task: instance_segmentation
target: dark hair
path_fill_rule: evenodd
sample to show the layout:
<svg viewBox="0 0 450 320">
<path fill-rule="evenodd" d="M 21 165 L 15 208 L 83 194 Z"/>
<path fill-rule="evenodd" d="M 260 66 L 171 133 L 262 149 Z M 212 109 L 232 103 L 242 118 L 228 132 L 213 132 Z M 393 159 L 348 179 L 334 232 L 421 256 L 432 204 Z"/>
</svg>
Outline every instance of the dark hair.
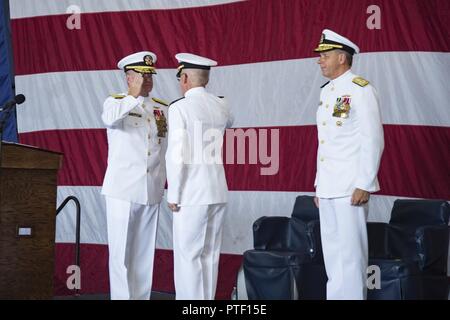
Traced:
<svg viewBox="0 0 450 320">
<path fill-rule="evenodd" d="M 339 54 L 343 54 L 345 55 L 347 64 L 351 67 L 352 65 L 353 59 L 353 55 L 348 52 L 344 50 L 336 49 L 336 52 L 337 50 Z"/>
</svg>

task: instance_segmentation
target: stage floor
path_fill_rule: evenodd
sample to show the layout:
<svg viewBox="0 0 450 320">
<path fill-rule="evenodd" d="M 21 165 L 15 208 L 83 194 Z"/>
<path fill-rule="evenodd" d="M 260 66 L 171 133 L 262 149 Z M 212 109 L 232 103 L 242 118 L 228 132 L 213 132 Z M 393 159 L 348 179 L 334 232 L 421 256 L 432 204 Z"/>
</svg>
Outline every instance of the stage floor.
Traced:
<svg viewBox="0 0 450 320">
<path fill-rule="evenodd" d="M 82 295 L 74 296 L 76 295 L 66 296 L 60 296 L 54 297 L 54 300 L 110 300 L 110 298 L 109 294 L 92 294 L 90 295 Z M 175 295 L 170 293 L 154 292 L 152 292 L 150 301 L 151 300 L 175 300 Z"/>
</svg>

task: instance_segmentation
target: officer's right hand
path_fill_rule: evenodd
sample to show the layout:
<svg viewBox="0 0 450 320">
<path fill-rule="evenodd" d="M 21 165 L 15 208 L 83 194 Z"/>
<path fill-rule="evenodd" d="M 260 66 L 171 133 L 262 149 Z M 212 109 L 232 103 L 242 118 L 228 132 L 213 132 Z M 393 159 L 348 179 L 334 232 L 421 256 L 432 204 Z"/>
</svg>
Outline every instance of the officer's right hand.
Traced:
<svg viewBox="0 0 450 320">
<path fill-rule="evenodd" d="M 172 203 L 168 203 L 168 205 L 171 211 L 174 212 L 178 212 L 180 209 L 181 208 L 177 205 L 179 204 Z"/>
<path fill-rule="evenodd" d="M 128 95 L 130 95 L 136 98 L 140 95 L 141 92 L 144 79 L 141 73 L 136 73 L 134 74 L 133 74 L 130 82 L 129 83 Z"/>
<path fill-rule="evenodd" d="M 314 197 L 314 202 L 317 208 L 319 208 L 319 198 L 318 197 Z"/>
</svg>

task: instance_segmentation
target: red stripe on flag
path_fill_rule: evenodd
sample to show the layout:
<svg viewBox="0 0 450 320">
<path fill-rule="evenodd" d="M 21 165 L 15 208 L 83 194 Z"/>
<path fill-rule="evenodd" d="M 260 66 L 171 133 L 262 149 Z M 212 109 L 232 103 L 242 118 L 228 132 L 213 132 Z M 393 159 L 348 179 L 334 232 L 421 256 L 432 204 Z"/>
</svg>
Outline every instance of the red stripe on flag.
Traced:
<svg viewBox="0 0 450 320">
<path fill-rule="evenodd" d="M 173 55 L 178 52 L 193 52 L 218 60 L 220 65 L 227 65 L 314 57 L 313 49 L 317 46 L 322 30 L 329 28 L 348 37 L 358 44 L 363 52 L 398 51 L 450 51 L 450 43 L 447 38 L 448 28 L 447 18 L 448 4 L 446 0 L 425 1 L 421 0 L 397 1 L 386 0 L 354 1 L 343 0 L 327 1 L 268 0 L 264 1 L 247 1 L 214 6 L 168 10 L 153 10 L 118 12 L 88 13 L 81 15 L 81 29 L 70 30 L 65 26 L 69 15 L 58 15 L 16 19 L 11 22 L 12 27 L 15 70 L 17 75 L 64 71 L 97 70 L 115 69 L 118 60 L 128 54 L 146 49 L 153 50 L 158 56 L 157 68 L 172 68 L 177 65 Z M 368 30 L 367 21 L 372 14 L 367 13 L 367 8 L 372 5 L 380 7 L 381 30 Z"/>
<path fill-rule="evenodd" d="M 81 287 L 80 294 L 109 294 L 108 250 L 108 245 L 82 244 L 80 250 Z M 67 279 L 72 275 L 67 273 L 67 267 L 75 264 L 74 260 L 75 254 L 75 245 L 67 243 L 57 243 L 55 249 L 55 261 L 54 292 L 55 296 L 62 296 L 74 294 L 75 293 L 67 288 Z M 155 256 L 153 282 L 152 290 L 159 292 L 175 293 L 173 273 L 173 250 L 156 249 Z M 220 299 L 229 300 L 234 286 L 236 285 L 236 278 L 242 259 L 242 255 L 220 254 L 219 269 L 216 299 Z"/>
<path fill-rule="evenodd" d="M 450 199 L 450 127 L 409 126 L 403 125 L 385 125 L 385 149 L 382 160 L 379 176 L 381 187 L 380 194 L 409 197 Z M 281 191 L 312 192 L 316 166 L 317 131 L 315 126 L 292 126 L 290 127 L 266 128 L 256 129 L 259 134 L 264 130 L 279 130 L 279 169 L 277 175 L 261 175 L 261 169 L 271 165 L 249 164 L 249 156 L 248 139 L 246 145 L 246 164 L 238 164 L 236 160 L 237 150 L 235 150 L 234 164 L 226 164 L 226 171 L 229 190 L 256 191 Z M 23 133 L 19 135 L 22 143 L 36 146 L 64 153 L 63 167 L 59 174 L 58 185 L 101 186 L 107 162 L 107 148 L 106 131 L 102 129 L 86 129 L 84 130 L 66 130 Z"/>
<path fill-rule="evenodd" d="M 107 162 L 107 156 L 108 148 L 105 129 L 88 129 L 86 130 L 56 130 L 32 132 L 19 134 L 19 141 L 24 144 L 41 147 L 49 150 L 62 152 L 64 154 L 63 159 L 63 164 L 58 176 L 58 185 L 91 186 L 97 186 L 102 185 Z"/>
</svg>

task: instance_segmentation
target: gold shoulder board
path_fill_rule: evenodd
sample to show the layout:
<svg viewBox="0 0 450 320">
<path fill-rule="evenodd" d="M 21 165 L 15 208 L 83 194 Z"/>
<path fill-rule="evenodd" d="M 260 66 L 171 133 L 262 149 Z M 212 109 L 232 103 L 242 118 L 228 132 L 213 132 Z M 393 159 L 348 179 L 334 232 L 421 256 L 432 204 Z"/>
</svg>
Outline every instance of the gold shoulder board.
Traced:
<svg viewBox="0 0 450 320">
<path fill-rule="evenodd" d="M 153 101 L 162 105 L 166 106 L 170 105 L 168 103 L 160 99 L 156 98 L 152 98 Z"/>
<path fill-rule="evenodd" d="M 369 81 L 368 81 L 361 77 L 355 77 L 352 82 L 362 87 L 364 87 L 369 84 Z"/>
<path fill-rule="evenodd" d="M 112 94 L 111 97 L 113 97 L 115 99 L 122 99 L 126 97 L 126 95 L 120 94 Z"/>
</svg>

